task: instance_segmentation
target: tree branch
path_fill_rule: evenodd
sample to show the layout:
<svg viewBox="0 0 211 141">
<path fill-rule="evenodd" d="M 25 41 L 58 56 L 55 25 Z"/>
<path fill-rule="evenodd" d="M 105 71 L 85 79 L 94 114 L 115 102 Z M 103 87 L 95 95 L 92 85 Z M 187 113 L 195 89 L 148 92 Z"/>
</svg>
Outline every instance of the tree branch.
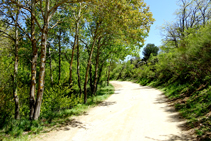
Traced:
<svg viewBox="0 0 211 141">
<path fill-rule="evenodd" d="M 23 5 L 18 3 L 14 0 L 9 0 L 12 1 L 7 3 L 10 4 L 16 4 L 16 6 L 19 6 L 17 7 L 22 8 L 29 11 L 30 13 L 31 11 L 32 10 L 28 7 L 26 7 Z"/>
<path fill-rule="evenodd" d="M 3 34 L 5 34 L 5 35 L 1 35 L 2 37 L 8 38 L 14 41 L 16 40 L 11 36 L 8 34 L 6 32 L 2 31 L 1 29 L 0 32 L 2 32 Z M 5 36 L 6 35 L 6 36 Z"/>
</svg>

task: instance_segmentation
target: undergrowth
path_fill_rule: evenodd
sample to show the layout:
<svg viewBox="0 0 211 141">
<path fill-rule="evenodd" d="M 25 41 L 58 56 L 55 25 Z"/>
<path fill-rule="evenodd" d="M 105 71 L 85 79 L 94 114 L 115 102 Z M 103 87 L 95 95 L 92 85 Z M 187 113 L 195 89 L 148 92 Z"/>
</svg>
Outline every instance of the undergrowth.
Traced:
<svg viewBox="0 0 211 141">
<path fill-rule="evenodd" d="M 58 111 L 54 112 L 50 112 L 46 114 L 44 114 L 36 121 L 31 121 L 27 119 L 16 120 L 12 120 L 3 127 L 0 131 L 0 141 L 23 140 L 28 140 L 30 134 L 30 136 L 32 136 L 41 132 L 44 132 L 46 129 L 54 127 L 59 127 L 71 121 L 71 116 L 76 116 L 84 114 L 88 109 L 97 105 L 114 93 L 114 87 L 111 85 L 107 86 L 100 87 L 95 97 L 89 97 L 86 104 L 78 104 L 73 107 L 69 109 L 65 109 Z"/>
</svg>

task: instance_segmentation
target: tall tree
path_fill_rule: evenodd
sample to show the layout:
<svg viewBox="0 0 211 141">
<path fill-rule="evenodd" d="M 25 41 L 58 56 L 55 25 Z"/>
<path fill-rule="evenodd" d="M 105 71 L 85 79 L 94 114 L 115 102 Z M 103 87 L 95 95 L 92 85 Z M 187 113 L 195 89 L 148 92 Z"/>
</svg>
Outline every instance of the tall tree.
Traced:
<svg viewBox="0 0 211 141">
<path fill-rule="evenodd" d="M 79 31 L 80 25 L 79 26 L 81 15 L 82 5 L 83 4 L 79 3 L 79 6 L 77 15 L 74 15 L 75 19 L 75 32 L 74 41 L 72 49 L 72 53 L 70 63 L 70 79 L 69 82 L 71 86 L 72 84 L 72 69 L 74 53 L 76 46 L 78 46 Z"/>
<path fill-rule="evenodd" d="M 152 53 L 153 56 L 157 56 L 159 49 L 158 47 L 153 44 L 147 44 L 145 48 L 143 49 L 143 53 L 144 57 L 143 60 L 147 61 Z"/>
<path fill-rule="evenodd" d="M 17 10 L 15 18 L 15 54 L 14 69 L 14 74 L 13 79 L 14 77 L 13 84 L 14 82 L 13 92 L 15 104 L 15 119 L 19 119 L 20 118 L 19 107 L 19 101 L 17 91 L 18 85 L 17 87 L 18 81 L 17 79 L 18 75 L 18 47 L 19 41 L 18 26 L 19 12 L 20 12 L 18 7 L 16 7 L 16 12 Z M 18 0 L 17 1 L 18 3 Z"/>
<path fill-rule="evenodd" d="M 59 6 L 60 6 L 65 3 L 77 3 L 81 1 L 79 0 L 75 1 L 63 0 L 59 2 L 55 2 L 48 0 L 43 1 L 38 3 L 36 3 L 36 8 L 40 10 L 40 16 L 42 16 L 42 22 L 38 22 L 40 21 L 35 16 L 35 21 L 39 28 L 41 32 L 41 50 L 40 61 L 41 59 L 39 74 L 39 79 L 37 95 L 34 111 L 33 118 L 35 120 L 37 120 L 40 114 L 40 111 L 42 100 L 44 89 L 45 68 L 46 56 L 46 49 L 47 41 L 49 26 L 49 22 L 57 10 Z M 28 7 L 27 3 L 21 3 L 17 2 L 14 0 L 9 0 L 8 3 L 10 4 L 14 4 L 19 7 L 24 9 L 31 13 L 32 11 Z M 52 27 L 53 28 L 55 25 L 52 26 Z M 58 24 L 57 22 L 56 24 Z"/>
<path fill-rule="evenodd" d="M 183 40 L 186 35 L 188 35 L 189 34 L 185 31 L 188 30 L 190 28 L 196 27 L 200 25 L 205 25 L 207 21 L 211 18 L 211 16 L 210 12 L 211 12 L 210 6 L 211 2 L 206 0 L 178 0 L 179 8 L 176 13 L 177 18 L 176 22 L 169 24 L 171 23 L 166 23 L 164 27 L 162 27 L 162 31 L 165 38 L 164 42 L 169 45 L 172 41 L 173 42 L 171 45 L 172 48 L 178 48 L 180 44 Z M 184 45 L 183 45 L 179 47 L 184 47 Z"/>
<path fill-rule="evenodd" d="M 31 0 L 31 35 L 32 51 L 33 53 L 31 61 L 31 78 L 30 95 L 29 101 L 30 105 L 30 116 L 29 116 L 31 120 L 33 119 L 35 103 L 36 84 L 36 76 L 37 72 L 36 68 L 37 66 L 38 50 L 36 44 L 37 43 L 35 35 L 35 19 L 36 13 L 35 9 L 36 7 L 35 3 L 36 5 L 36 0 Z"/>
<path fill-rule="evenodd" d="M 20 8 L 16 6 L 11 6 L 10 8 L 8 3 L 1 3 L 1 7 L 2 9 L 0 10 L 2 17 L 3 20 L 2 21 L 7 25 L 8 29 L 11 28 L 15 29 L 14 30 L 14 34 L 15 36 L 8 34 L 6 30 L 0 30 L 0 31 L 4 37 L 8 38 L 13 41 L 14 41 L 14 73 L 12 77 L 13 79 L 13 95 L 15 106 L 15 119 L 19 119 L 20 118 L 20 114 L 19 109 L 20 109 L 19 105 L 18 90 L 18 64 L 19 58 L 18 54 L 19 46 L 19 27 L 18 29 L 19 24 Z M 18 2 L 19 2 L 19 0 L 15 1 Z"/>
<path fill-rule="evenodd" d="M 130 46 L 131 50 L 135 50 L 137 46 L 140 46 L 140 42 L 141 42 L 145 41 L 143 40 L 146 36 L 150 26 L 154 19 L 152 19 L 152 15 L 149 11 L 149 9 L 143 1 L 103 1 L 97 2 L 96 0 L 94 8 L 93 6 L 92 8 L 93 14 L 92 16 L 94 17 L 91 23 L 90 24 L 91 33 L 92 37 L 92 42 L 90 46 L 90 52 L 86 71 L 84 87 L 84 103 L 86 103 L 87 97 L 87 87 L 88 73 L 90 66 L 93 52 L 95 44 L 98 39 L 102 37 L 106 34 L 109 34 L 118 35 L 118 38 L 120 38 L 129 44 L 133 45 L 134 46 Z M 132 20 L 127 20 L 129 19 L 134 19 Z M 149 20 L 144 20 L 144 19 L 148 19 Z"/>
</svg>

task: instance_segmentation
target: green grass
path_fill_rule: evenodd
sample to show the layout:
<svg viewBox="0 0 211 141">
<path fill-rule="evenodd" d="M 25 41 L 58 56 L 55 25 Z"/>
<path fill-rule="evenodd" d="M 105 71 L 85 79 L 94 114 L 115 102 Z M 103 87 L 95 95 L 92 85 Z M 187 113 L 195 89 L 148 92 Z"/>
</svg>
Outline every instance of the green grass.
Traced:
<svg viewBox="0 0 211 141">
<path fill-rule="evenodd" d="M 1 131 L 0 129 L 0 141 L 12 141 L 10 140 L 19 141 L 23 141 L 28 139 L 30 134 L 30 136 L 34 136 L 36 134 L 40 134 L 38 133 L 43 132 L 48 128 L 65 126 L 67 122 L 71 122 L 71 116 L 76 116 L 84 114 L 87 110 L 97 105 L 106 99 L 112 94 L 114 93 L 114 88 L 111 84 L 108 86 L 104 86 L 99 88 L 95 97 L 89 97 L 86 104 L 78 104 L 70 109 L 66 109 L 58 111 L 58 112 L 51 113 L 47 116 L 49 117 L 42 118 L 42 117 L 37 121 L 31 121 L 27 119 L 15 120 L 10 121 Z"/>
</svg>

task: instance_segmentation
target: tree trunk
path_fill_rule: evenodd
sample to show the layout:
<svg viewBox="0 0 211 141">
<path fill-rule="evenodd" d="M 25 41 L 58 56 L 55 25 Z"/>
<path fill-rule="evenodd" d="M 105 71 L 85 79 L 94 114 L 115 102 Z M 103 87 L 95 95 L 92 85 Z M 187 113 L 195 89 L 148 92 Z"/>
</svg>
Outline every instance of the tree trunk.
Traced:
<svg viewBox="0 0 211 141">
<path fill-rule="evenodd" d="M 95 44 L 96 40 L 97 36 L 96 38 L 96 32 L 94 38 L 94 39 L 91 49 L 88 61 L 85 75 L 84 90 L 84 104 L 86 104 L 87 100 L 87 88 L 88 76 L 89 70 L 91 63 L 92 56 Z M 97 33 L 97 28 L 96 31 Z"/>
<path fill-rule="evenodd" d="M 70 63 L 70 74 L 69 83 L 71 87 L 72 84 L 72 67 L 74 56 L 74 52 L 76 44 L 76 36 L 75 34 L 74 44 L 73 45 L 71 58 Z"/>
<path fill-rule="evenodd" d="M 78 85 L 80 92 L 79 96 L 81 97 L 82 92 L 81 87 L 80 72 L 80 50 L 79 41 L 79 37 L 78 32 L 79 34 L 79 21 L 81 10 L 81 4 L 80 2 L 80 7 L 78 15 L 78 19 L 77 23 L 78 25 L 77 26 L 78 30 L 77 37 L 77 69 L 78 81 Z"/>
<path fill-rule="evenodd" d="M 108 73 L 107 82 L 107 86 L 109 86 L 110 73 L 111 66 L 111 62 L 110 60 L 110 64 L 108 68 Z"/>
<path fill-rule="evenodd" d="M 102 75 L 102 72 L 104 64 L 103 63 L 99 69 L 99 76 L 97 82 L 97 84 L 101 84 L 102 83 L 98 83 L 102 81 L 100 79 Z M 96 84 L 96 88 L 97 90 L 97 86 Z"/>
<path fill-rule="evenodd" d="M 31 3 L 31 10 L 32 8 L 31 15 L 31 37 L 32 49 L 33 53 L 31 67 L 31 80 L 30 95 L 29 99 L 30 109 L 30 113 L 29 117 L 31 121 L 33 118 L 35 102 L 36 85 L 36 70 L 38 54 L 36 45 L 35 32 L 35 0 L 32 0 Z"/>
<path fill-rule="evenodd" d="M 98 42 L 97 52 L 96 59 L 95 72 L 94 85 L 93 91 L 93 95 L 95 95 L 97 90 L 97 79 L 98 69 L 99 61 L 100 47 L 100 43 L 101 37 Z"/>
<path fill-rule="evenodd" d="M 50 44 L 48 49 L 49 51 L 49 58 L 50 72 L 50 76 L 51 82 L 51 86 L 53 86 L 53 77 L 52 66 L 51 53 L 50 48 Z"/>
<path fill-rule="evenodd" d="M 72 66 L 74 54 L 75 47 L 79 45 L 77 43 L 79 42 L 77 41 L 78 35 L 79 25 L 81 10 L 81 4 L 80 2 L 80 6 L 77 19 L 76 18 L 76 22 L 75 25 L 76 23 L 75 35 L 74 44 L 73 45 L 71 58 L 70 65 L 70 85 L 72 85 Z"/>
<path fill-rule="evenodd" d="M 81 98 L 81 92 L 82 94 L 81 89 L 81 84 L 80 71 L 80 63 L 79 59 L 80 57 L 80 53 L 79 55 L 80 50 L 78 42 L 78 36 L 77 39 L 77 67 L 78 81 L 78 86 L 80 91 L 80 95 L 79 95 Z"/>
<path fill-rule="evenodd" d="M 43 95 L 44 91 L 44 85 L 45 71 L 46 55 L 46 48 L 47 40 L 47 36 L 49 21 L 48 13 L 49 9 L 49 0 L 46 0 L 46 5 L 44 21 L 44 26 L 42 31 L 41 44 L 41 56 L 40 61 L 41 59 L 40 68 L 39 80 L 37 96 L 35 107 L 34 116 L 34 120 L 38 120 L 39 116 L 40 116 L 40 112 L 42 100 Z"/>
<path fill-rule="evenodd" d="M 59 81 L 60 83 L 61 75 L 61 30 L 59 30 Z"/>
<path fill-rule="evenodd" d="M 15 105 L 15 119 L 20 119 L 19 106 L 19 99 L 17 93 L 18 85 L 17 83 L 18 79 L 17 81 L 18 73 L 18 44 L 19 40 L 18 35 L 18 27 L 17 27 L 18 22 L 19 8 L 16 14 L 15 25 L 15 55 L 14 70 L 13 85 L 14 85 L 13 88 L 13 94 Z"/>
<path fill-rule="evenodd" d="M 92 69 L 92 63 L 91 63 L 89 71 L 89 76 L 90 82 L 91 94 L 93 93 L 93 82 Z"/>
<path fill-rule="evenodd" d="M 81 81 L 80 78 L 80 64 L 79 60 L 80 56 L 79 51 L 80 53 L 79 41 L 78 37 L 79 38 L 77 35 L 77 69 L 78 81 L 78 85 L 80 92 L 79 96 L 81 97 L 81 93 L 82 93 L 80 81 Z"/>
</svg>

